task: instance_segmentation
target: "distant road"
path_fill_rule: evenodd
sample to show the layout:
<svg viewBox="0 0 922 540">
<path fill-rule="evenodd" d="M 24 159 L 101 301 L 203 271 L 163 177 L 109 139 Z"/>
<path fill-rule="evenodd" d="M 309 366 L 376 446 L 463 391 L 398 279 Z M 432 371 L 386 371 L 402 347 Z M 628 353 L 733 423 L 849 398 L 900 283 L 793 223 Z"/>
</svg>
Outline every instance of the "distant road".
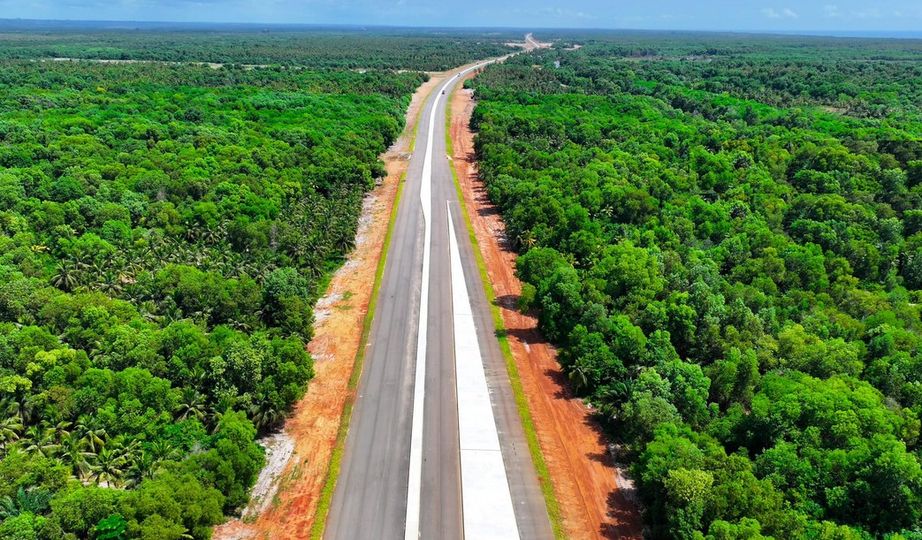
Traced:
<svg viewBox="0 0 922 540">
<path fill-rule="evenodd" d="M 396 219 L 341 469 L 324 534 L 328 540 L 383 539 L 530 539 L 553 538 L 546 507 L 526 442 L 465 223 L 462 216 L 447 155 L 445 114 L 448 98 L 463 73 L 484 66 L 487 62 L 455 71 L 429 96 L 421 114 L 417 137 Z"/>
<path fill-rule="evenodd" d="M 532 33 L 528 33 L 525 37 L 526 49 L 530 50 L 541 47 L 541 44 L 534 39 Z"/>
</svg>

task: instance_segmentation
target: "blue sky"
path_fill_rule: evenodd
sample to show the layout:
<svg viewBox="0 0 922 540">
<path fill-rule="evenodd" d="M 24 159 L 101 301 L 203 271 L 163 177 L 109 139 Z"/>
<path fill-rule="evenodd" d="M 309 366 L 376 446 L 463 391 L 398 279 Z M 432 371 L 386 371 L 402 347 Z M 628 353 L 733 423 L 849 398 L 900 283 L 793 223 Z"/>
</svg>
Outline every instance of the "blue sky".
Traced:
<svg viewBox="0 0 922 540">
<path fill-rule="evenodd" d="M 850 31 L 922 31 L 922 0 L 542 0 L 150 0 L 0 0 L 0 18 L 14 18 L 288 23 L 412 25 L 417 26 L 483 26 L 684 29 L 754 31 L 760 30 L 775 31 L 839 30 Z"/>
</svg>

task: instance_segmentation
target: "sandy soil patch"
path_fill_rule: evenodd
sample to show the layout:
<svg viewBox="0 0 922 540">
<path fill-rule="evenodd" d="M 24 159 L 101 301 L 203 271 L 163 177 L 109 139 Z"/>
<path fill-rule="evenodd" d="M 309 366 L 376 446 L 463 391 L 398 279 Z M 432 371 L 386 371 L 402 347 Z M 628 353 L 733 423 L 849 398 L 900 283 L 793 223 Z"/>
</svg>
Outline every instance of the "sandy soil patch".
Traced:
<svg viewBox="0 0 922 540">
<path fill-rule="evenodd" d="M 420 107 L 433 88 L 444 78 L 444 74 L 433 74 L 429 81 L 417 88 L 407 112 L 407 126 L 400 138 L 381 158 L 385 163 L 388 175 L 365 199 L 356 237 L 356 246 L 344 265 L 334 274 L 326 294 L 316 305 L 315 337 L 307 347 L 314 359 L 316 375 L 303 399 L 298 403 L 283 429 L 283 435 L 291 441 L 291 451 L 269 461 L 270 472 L 261 475 L 250 505 L 243 513 L 244 518 L 232 520 L 216 528 L 214 538 L 220 540 L 267 539 L 296 539 L 309 537 L 317 504 L 325 479 L 345 403 L 349 393 L 348 384 L 360 342 L 363 322 L 371 296 L 375 274 L 398 184 L 407 167 L 411 143 Z"/>
<path fill-rule="evenodd" d="M 289 462 L 294 449 L 294 441 L 286 432 L 282 431 L 264 439 L 259 443 L 266 449 L 266 465 L 261 472 L 251 492 L 251 501 L 241 514 L 244 520 L 260 515 L 269 506 L 277 492 L 280 476 Z"/>
<path fill-rule="evenodd" d="M 514 309 L 522 286 L 514 274 L 515 253 L 504 243 L 505 229 L 497 209 L 490 203 L 483 185 L 477 176 L 472 134 L 468 126 L 474 103 L 471 90 L 459 90 L 453 97 L 451 133 L 454 146 L 454 161 L 465 199 L 509 337 L 509 341 L 536 426 L 539 440 L 561 508 L 567 537 L 575 539 L 608 538 L 642 538 L 642 524 L 639 511 L 633 500 L 633 486 L 613 460 L 608 449 L 608 442 L 586 406 L 572 395 L 565 377 L 556 359 L 556 352 L 537 331 L 537 320 Z"/>
</svg>

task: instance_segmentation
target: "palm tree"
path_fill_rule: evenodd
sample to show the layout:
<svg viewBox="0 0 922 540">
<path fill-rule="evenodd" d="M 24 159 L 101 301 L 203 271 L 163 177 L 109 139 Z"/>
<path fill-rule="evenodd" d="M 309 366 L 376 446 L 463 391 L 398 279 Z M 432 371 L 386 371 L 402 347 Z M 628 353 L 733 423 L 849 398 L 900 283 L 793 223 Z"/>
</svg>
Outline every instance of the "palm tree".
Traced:
<svg viewBox="0 0 922 540">
<path fill-rule="evenodd" d="M 53 435 L 54 439 L 58 444 L 62 443 L 63 439 L 71 435 L 71 431 L 72 423 L 68 421 L 61 421 L 56 424 L 48 429 Z"/>
<path fill-rule="evenodd" d="M 123 467 L 125 460 L 123 455 L 115 449 L 102 448 L 90 465 L 90 473 L 89 477 L 94 483 L 98 485 L 102 483 L 109 487 L 118 487 L 125 472 Z"/>
<path fill-rule="evenodd" d="M 126 487 L 130 488 L 135 487 L 145 480 L 152 478 L 160 463 L 149 451 L 143 451 L 133 459 L 130 464 L 125 473 Z"/>
<path fill-rule="evenodd" d="M 94 452 L 85 450 L 81 438 L 73 434 L 69 434 L 62 439 L 59 456 L 61 460 L 72 468 L 73 475 L 77 478 L 83 479 L 90 473 L 90 462 L 95 456 Z"/>
<path fill-rule="evenodd" d="M 72 291 L 79 283 L 80 269 L 73 263 L 62 261 L 57 264 L 54 274 L 51 279 L 52 285 L 66 292 Z"/>
<path fill-rule="evenodd" d="M 108 435 L 104 428 L 94 426 L 82 416 L 78 423 L 77 430 L 81 435 L 81 443 L 93 453 L 98 453 L 105 445 Z"/>
<path fill-rule="evenodd" d="M 250 414 L 253 422 L 257 430 L 261 431 L 265 428 L 268 428 L 277 424 L 284 418 L 284 414 L 278 409 L 272 401 L 268 399 L 264 399 L 261 403 L 253 405 L 250 409 Z"/>
<path fill-rule="evenodd" d="M 211 434 L 215 434 L 219 428 L 221 420 L 223 416 L 222 410 L 226 410 L 219 407 L 213 407 L 215 406 L 209 408 L 209 413 L 211 413 L 206 416 L 205 423 L 208 428 Z"/>
<path fill-rule="evenodd" d="M 1 421 L 0 422 L 0 450 L 3 450 L 14 443 L 19 440 L 23 427 L 22 421 L 19 416 L 8 416 Z"/>
<path fill-rule="evenodd" d="M 168 323 L 183 320 L 185 317 L 179 306 L 176 305 L 172 298 L 168 297 L 164 302 L 161 309 L 162 319 Z"/>
<path fill-rule="evenodd" d="M 225 236 L 225 232 L 226 226 L 222 223 L 215 227 L 209 227 L 202 229 L 202 240 L 207 244 L 213 245 L 219 243 Z"/>
<path fill-rule="evenodd" d="M 121 276 L 116 272 L 109 270 L 99 275 L 99 278 L 96 284 L 97 289 L 110 296 L 114 297 L 121 293 L 123 286 L 121 280 Z"/>
<path fill-rule="evenodd" d="M 167 441 L 162 439 L 159 439 L 150 444 L 147 454 L 149 453 L 154 462 L 157 463 L 177 457 L 177 449 Z"/>
<path fill-rule="evenodd" d="M 27 425 L 31 423 L 33 414 L 35 412 L 35 408 L 31 401 L 28 400 L 26 395 L 23 395 L 17 400 L 8 401 L 5 409 L 8 415 L 15 415 L 19 417 L 20 421 L 23 425 Z"/>
<path fill-rule="evenodd" d="M 205 397 L 199 392 L 191 388 L 187 388 L 184 392 L 182 401 L 179 406 L 179 419 L 195 418 L 201 421 L 205 417 L 206 408 Z"/>
<path fill-rule="evenodd" d="M 10 517 L 14 517 L 20 514 L 21 512 L 13 498 L 9 496 L 0 497 L 0 520 L 4 520 Z"/>
<path fill-rule="evenodd" d="M 147 300 L 139 303 L 135 301 L 134 304 L 138 306 L 139 311 L 144 319 L 149 322 L 159 322 L 163 317 L 158 314 L 158 307 L 156 303 L 150 300 Z"/>
<path fill-rule="evenodd" d="M 589 376 L 588 369 L 583 365 L 578 362 L 569 370 L 568 377 L 573 387 L 574 393 L 581 394 L 589 385 Z"/>
<path fill-rule="evenodd" d="M 521 249 L 525 251 L 533 247 L 537 244 L 537 240 L 534 236 L 533 231 L 527 230 L 519 234 L 516 238 L 516 242 Z"/>
<path fill-rule="evenodd" d="M 7 396 L 0 399 L 0 413 L 4 413 L 9 416 L 10 415 L 16 414 L 14 410 L 14 401 L 11 397 Z"/>
<path fill-rule="evenodd" d="M 37 454 L 43 457 L 52 457 L 60 450 L 61 446 L 56 442 L 54 428 L 41 428 L 34 426 L 27 430 L 26 439 L 28 443 L 25 448 L 25 451 L 30 454 Z"/>
</svg>

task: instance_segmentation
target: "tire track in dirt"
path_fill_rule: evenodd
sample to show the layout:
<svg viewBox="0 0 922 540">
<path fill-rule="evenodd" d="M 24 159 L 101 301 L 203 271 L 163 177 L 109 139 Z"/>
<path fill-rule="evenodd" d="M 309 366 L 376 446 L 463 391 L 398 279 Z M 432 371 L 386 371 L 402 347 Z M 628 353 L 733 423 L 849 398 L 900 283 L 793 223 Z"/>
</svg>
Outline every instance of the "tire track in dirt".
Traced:
<svg viewBox="0 0 922 540">
<path fill-rule="evenodd" d="M 571 393 L 564 373 L 556 360 L 556 351 L 538 332 L 536 319 L 514 309 L 522 287 L 514 273 L 516 253 L 505 243 L 505 228 L 497 208 L 490 203 L 484 186 L 477 175 L 472 135 L 469 124 L 474 102 L 471 90 L 458 90 L 451 103 L 451 134 L 454 146 L 454 162 L 479 245 L 494 289 L 537 432 L 542 452 L 547 464 L 559 503 L 567 536 L 573 539 L 616 538 L 642 538 L 642 522 L 638 507 L 634 502 L 634 488 L 614 462 L 607 450 L 607 440 L 592 416 L 592 411 Z"/>
</svg>

